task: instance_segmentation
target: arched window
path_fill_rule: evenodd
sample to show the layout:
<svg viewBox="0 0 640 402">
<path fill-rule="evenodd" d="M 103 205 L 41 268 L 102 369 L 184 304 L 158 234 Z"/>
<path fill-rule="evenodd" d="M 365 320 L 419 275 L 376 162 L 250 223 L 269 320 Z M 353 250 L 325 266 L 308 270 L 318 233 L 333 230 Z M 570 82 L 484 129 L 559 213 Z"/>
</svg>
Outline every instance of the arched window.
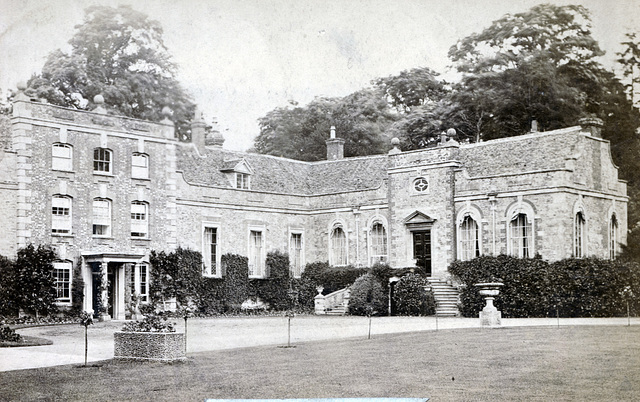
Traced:
<svg viewBox="0 0 640 402">
<path fill-rule="evenodd" d="M 140 201 L 133 201 L 131 205 L 131 237 L 142 238 L 147 238 L 149 233 L 148 234 L 149 225 L 148 208 L 148 204 L 144 202 Z"/>
<path fill-rule="evenodd" d="M 52 170 L 73 171 L 73 150 L 72 146 L 68 144 L 58 143 L 54 143 L 52 146 Z"/>
<path fill-rule="evenodd" d="M 133 178 L 145 179 L 149 178 L 149 159 L 148 155 L 141 153 L 135 152 L 132 156 L 132 174 L 131 172 Z"/>
<path fill-rule="evenodd" d="M 510 254 L 519 258 L 527 258 L 531 257 L 533 251 L 532 248 L 532 228 L 528 216 L 524 213 L 518 213 L 513 217 L 509 223 L 510 243 Z"/>
<path fill-rule="evenodd" d="M 469 215 L 465 215 L 460 225 L 459 238 L 459 243 L 460 253 L 459 251 L 460 260 L 465 261 L 470 260 L 480 255 L 479 228 L 477 222 Z"/>
<path fill-rule="evenodd" d="M 386 262 L 388 257 L 387 236 L 386 230 L 384 226 L 381 222 L 375 222 L 372 226 L 370 232 L 370 264 L 373 265 L 378 262 Z"/>
<path fill-rule="evenodd" d="M 609 257 L 612 261 L 617 257 L 618 240 L 618 223 L 616 215 L 612 214 L 609 225 Z"/>
<path fill-rule="evenodd" d="M 94 173 L 101 173 L 112 174 L 112 151 L 108 149 L 104 148 L 94 148 L 94 156 L 93 167 Z"/>
<path fill-rule="evenodd" d="M 52 198 L 51 232 L 55 234 L 70 234 L 72 230 L 72 200 L 70 197 L 59 195 L 54 195 Z"/>
<path fill-rule="evenodd" d="M 93 236 L 100 237 L 107 237 L 111 236 L 111 201 L 108 199 L 101 198 L 97 198 L 93 200 Z"/>
<path fill-rule="evenodd" d="M 586 220 L 582 211 L 576 213 L 574 223 L 574 258 L 584 258 L 585 254 Z"/>
<path fill-rule="evenodd" d="M 341 226 L 337 226 L 333 228 L 330 237 L 330 251 L 329 255 L 330 265 L 337 266 L 342 266 L 347 265 L 347 246 L 346 235 L 344 231 Z"/>
</svg>

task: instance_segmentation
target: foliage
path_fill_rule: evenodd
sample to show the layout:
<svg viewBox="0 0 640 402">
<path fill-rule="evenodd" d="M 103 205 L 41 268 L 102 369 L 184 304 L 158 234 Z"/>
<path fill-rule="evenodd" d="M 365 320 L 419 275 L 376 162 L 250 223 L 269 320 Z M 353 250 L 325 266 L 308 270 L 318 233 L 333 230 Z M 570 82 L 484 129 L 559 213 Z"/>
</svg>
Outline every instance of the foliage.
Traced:
<svg viewBox="0 0 640 402">
<path fill-rule="evenodd" d="M 409 274 L 404 276 L 396 283 L 393 294 L 393 298 L 395 303 L 395 311 L 397 315 L 405 316 L 425 316 L 435 314 L 436 308 L 435 299 L 433 293 L 424 289 L 428 284 L 426 278 L 416 274 Z"/>
<path fill-rule="evenodd" d="M 422 67 L 403 71 L 397 75 L 373 80 L 373 84 L 383 92 L 389 98 L 389 103 L 401 113 L 408 113 L 415 107 L 437 102 L 443 98 L 446 94 L 445 83 L 437 79 L 438 73 L 427 67 Z"/>
<path fill-rule="evenodd" d="M 71 290 L 72 306 L 71 310 L 72 314 L 78 316 L 84 313 L 82 309 L 83 308 L 84 294 L 84 280 L 82 274 L 82 260 L 80 258 L 73 269 L 72 278 L 72 286 Z"/>
<path fill-rule="evenodd" d="M 158 22 L 150 19 L 145 14 L 123 5 L 116 8 L 101 6 L 91 6 L 86 9 L 84 23 L 76 26 L 76 32 L 69 42 L 72 51 L 68 54 L 57 49 L 49 55 L 40 75 L 32 77 L 28 83 L 27 93 L 46 100 L 53 104 L 81 109 L 92 109 L 94 95 L 103 94 L 106 107 L 117 114 L 154 121 L 163 120 L 162 109 L 166 106 L 172 108 L 177 132 L 186 136 L 189 122 L 194 111 L 194 105 L 176 79 L 177 66 L 172 62 L 163 41 L 163 30 Z"/>
<path fill-rule="evenodd" d="M 264 279 L 256 279 L 251 282 L 258 297 L 273 309 L 278 310 L 286 310 L 291 308 L 292 301 L 289 295 L 291 288 L 289 256 L 276 250 L 268 253 L 266 259 L 266 264 L 268 277 Z"/>
<path fill-rule="evenodd" d="M 23 340 L 22 339 L 21 335 L 17 334 L 14 330 L 7 325 L 1 325 L 0 328 L 0 341 L 13 342 L 20 342 Z"/>
<path fill-rule="evenodd" d="M 46 315 L 57 310 L 55 305 L 56 297 L 55 284 L 52 276 L 53 266 L 53 262 L 56 258 L 56 253 L 49 245 L 39 245 L 37 248 L 30 244 L 18 250 L 17 257 L 14 266 L 14 286 L 13 291 L 19 307 L 27 311 L 35 313 L 37 318 L 40 315 Z"/>
<path fill-rule="evenodd" d="M 533 317 L 556 316 L 556 308 L 562 317 L 589 317 L 618 316 L 626 313 L 626 301 L 621 293 L 624 288 L 629 287 L 637 296 L 640 289 L 640 268 L 637 264 L 591 258 L 579 259 L 567 259 L 550 263 L 539 258 L 523 259 L 501 255 L 496 257 L 484 256 L 468 261 L 457 261 L 449 266 L 449 272 L 464 285 L 461 294 L 461 313 L 468 317 L 476 316 L 485 304 L 474 284 L 482 282 L 493 282 L 497 281 L 505 283 L 495 301 L 496 307 L 507 317 Z M 631 301 L 632 312 L 640 313 L 640 299 L 636 296 Z"/>
<path fill-rule="evenodd" d="M 247 257 L 233 254 L 226 254 L 222 256 L 222 266 L 225 271 L 224 284 L 224 292 L 225 310 L 239 311 L 243 301 L 247 300 L 249 296 L 248 261 Z"/>
<path fill-rule="evenodd" d="M 348 308 L 351 315 L 386 315 L 388 308 L 388 297 L 381 284 L 377 278 L 372 273 L 368 273 L 358 278 L 350 287 L 351 293 Z"/>
<path fill-rule="evenodd" d="M 200 253 L 195 251 L 179 247 L 174 251 L 169 253 L 152 251 L 150 256 L 151 270 L 151 280 L 150 289 L 152 301 L 156 303 L 174 297 L 179 304 L 187 305 L 189 301 L 198 297 L 202 279 L 202 257 Z"/>
<path fill-rule="evenodd" d="M 93 324 L 93 315 L 85 311 L 82 311 L 79 316 L 80 320 L 80 325 L 87 327 Z"/>
<path fill-rule="evenodd" d="M 154 314 L 149 314 L 142 320 L 138 320 L 125 323 L 122 332 L 175 332 L 175 323 L 169 322 L 167 317 Z"/>
<path fill-rule="evenodd" d="M 330 127 L 335 125 L 337 136 L 345 140 L 344 153 L 346 157 L 385 153 L 389 146 L 385 132 L 396 118 L 389 106 L 382 91 L 373 89 L 363 89 L 342 98 L 317 98 L 304 107 L 278 107 L 259 119 L 260 133 L 255 141 L 254 150 L 260 153 L 308 161 L 326 160 L 326 140 L 329 139 Z"/>
<path fill-rule="evenodd" d="M 627 40 L 621 44 L 624 46 L 624 51 L 616 53 L 619 57 L 618 62 L 622 68 L 624 77 L 628 79 L 628 82 L 625 86 L 634 106 L 639 106 L 638 102 L 635 98 L 634 85 L 640 85 L 640 75 L 634 72 L 640 68 L 640 41 L 636 32 L 630 32 L 625 35 Z"/>
<path fill-rule="evenodd" d="M 14 291 L 15 287 L 14 282 L 15 281 L 14 264 L 12 260 L 4 256 L 0 255 L 0 315 L 16 315 L 19 307 L 16 299 L 14 296 Z"/>
</svg>

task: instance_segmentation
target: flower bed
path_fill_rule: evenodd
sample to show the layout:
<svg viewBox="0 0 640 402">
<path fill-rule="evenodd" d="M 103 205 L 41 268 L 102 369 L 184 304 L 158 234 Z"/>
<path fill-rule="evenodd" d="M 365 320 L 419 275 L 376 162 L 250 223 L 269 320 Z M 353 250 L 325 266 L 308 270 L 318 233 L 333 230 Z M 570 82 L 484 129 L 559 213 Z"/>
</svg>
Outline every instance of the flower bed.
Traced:
<svg viewBox="0 0 640 402">
<path fill-rule="evenodd" d="M 116 332 L 114 335 L 114 356 L 116 359 L 139 360 L 143 360 L 169 362 L 177 361 L 186 359 L 184 347 L 184 333 L 168 332 Z"/>
</svg>

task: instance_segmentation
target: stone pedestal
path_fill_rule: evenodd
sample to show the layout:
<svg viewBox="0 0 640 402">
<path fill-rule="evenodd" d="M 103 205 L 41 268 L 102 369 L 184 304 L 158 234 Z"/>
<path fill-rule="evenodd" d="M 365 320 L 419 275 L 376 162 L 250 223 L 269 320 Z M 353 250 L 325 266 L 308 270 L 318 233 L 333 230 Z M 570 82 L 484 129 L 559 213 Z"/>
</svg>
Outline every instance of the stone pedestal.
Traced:
<svg viewBox="0 0 640 402">
<path fill-rule="evenodd" d="M 493 303 L 494 299 L 499 293 L 499 288 L 504 284 L 497 282 L 493 282 L 489 283 L 479 283 L 474 286 L 479 287 L 479 294 L 485 297 L 486 305 L 480 313 L 479 315 L 480 321 L 480 325 L 484 327 L 497 327 L 501 325 L 501 312 L 497 310 Z"/>
<path fill-rule="evenodd" d="M 483 309 L 479 314 L 481 326 L 487 326 L 492 327 L 501 325 L 501 313 L 493 304 L 494 297 L 486 297 L 486 305 Z"/>
</svg>

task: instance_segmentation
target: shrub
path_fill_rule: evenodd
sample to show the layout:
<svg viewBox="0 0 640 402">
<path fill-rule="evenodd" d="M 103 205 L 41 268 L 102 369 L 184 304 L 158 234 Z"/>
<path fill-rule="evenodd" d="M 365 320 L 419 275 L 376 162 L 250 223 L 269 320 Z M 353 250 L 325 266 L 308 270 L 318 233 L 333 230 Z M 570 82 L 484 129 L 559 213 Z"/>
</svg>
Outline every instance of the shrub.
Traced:
<svg viewBox="0 0 640 402">
<path fill-rule="evenodd" d="M 14 265 L 13 296 L 18 302 L 18 307 L 30 312 L 34 312 L 37 318 L 41 315 L 47 315 L 58 310 L 55 304 L 56 298 L 56 293 L 54 280 L 52 275 L 53 267 L 53 262 L 57 257 L 55 252 L 49 245 L 39 245 L 36 249 L 31 243 L 26 247 L 18 250 L 17 257 Z"/>
<path fill-rule="evenodd" d="M 17 315 L 18 309 L 17 299 L 14 296 L 14 279 L 15 281 L 14 263 L 8 258 L 0 255 L 0 315 L 5 316 L 9 315 L 13 316 Z"/>
<path fill-rule="evenodd" d="M 400 279 L 395 286 L 393 297 L 397 315 L 416 316 L 423 316 L 435 314 L 435 299 L 432 292 L 426 290 L 425 287 L 428 283 L 426 279 L 416 274 L 408 274 Z"/>
<path fill-rule="evenodd" d="M 233 254 L 226 254 L 222 256 L 222 264 L 225 274 L 223 283 L 224 295 L 225 311 L 240 311 L 242 302 L 246 300 L 249 296 L 248 261 L 247 257 Z"/>
<path fill-rule="evenodd" d="M 564 317 L 619 316 L 626 313 L 626 301 L 621 292 L 628 285 L 635 297 L 630 300 L 630 306 L 633 312 L 637 313 L 640 306 L 637 295 L 640 294 L 640 270 L 637 264 L 591 258 L 579 259 L 566 259 L 550 264 L 540 258 L 524 259 L 501 255 L 496 257 L 484 256 L 466 262 L 455 261 L 448 269 L 464 286 L 461 295 L 461 313 L 468 317 L 476 316 L 485 303 L 474 284 L 481 282 L 501 281 L 504 285 L 495 301 L 495 305 L 505 317 L 539 317 L 555 315 L 557 306 L 559 314 Z"/>
<path fill-rule="evenodd" d="M 288 255 L 278 251 L 272 251 L 267 254 L 266 261 L 266 266 L 268 274 L 268 278 L 262 279 L 256 279 L 251 282 L 254 288 L 254 293 L 263 301 L 269 305 L 272 309 L 279 310 L 285 310 L 291 308 L 292 302 L 289 293 L 291 284 L 290 277 L 290 268 Z"/>
<path fill-rule="evenodd" d="M 151 280 L 150 289 L 152 298 L 152 302 L 156 303 L 171 298 L 176 298 L 176 301 L 182 305 L 187 305 L 189 301 L 197 298 L 201 287 L 202 275 L 202 257 L 199 252 L 178 247 L 175 251 L 169 253 L 152 251 L 150 256 L 151 270 Z"/>
<path fill-rule="evenodd" d="M 124 332 L 175 332 L 175 323 L 167 322 L 168 318 L 166 316 L 162 316 L 154 314 L 146 315 L 143 320 L 134 321 L 125 323 L 125 324 L 122 330 Z"/>
<path fill-rule="evenodd" d="M 373 274 L 368 273 L 356 279 L 351 288 L 351 297 L 349 301 L 349 313 L 353 315 L 385 315 L 387 312 L 388 298 L 381 284 Z"/>
<path fill-rule="evenodd" d="M 357 278 L 367 273 L 369 268 L 359 268 L 351 266 L 341 267 L 332 267 L 326 262 L 316 262 L 307 264 L 299 280 L 295 282 L 297 284 L 299 292 L 299 304 L 308 310 L 312 310 L 314 305 L 314 298 L 318 293 L 316 289 L 320 286 L 324 288 L 322 292 L 325 295 L 347 287 L 354 283 Z"/>
<path fill-rule="evenodd" d="M 22 341 L 22 337 L 18 334 L 11 328 L 7 325 L 4 325 L 0 326 L 0 341 L 15 342 L 20 342 Z"/>
</svg>

